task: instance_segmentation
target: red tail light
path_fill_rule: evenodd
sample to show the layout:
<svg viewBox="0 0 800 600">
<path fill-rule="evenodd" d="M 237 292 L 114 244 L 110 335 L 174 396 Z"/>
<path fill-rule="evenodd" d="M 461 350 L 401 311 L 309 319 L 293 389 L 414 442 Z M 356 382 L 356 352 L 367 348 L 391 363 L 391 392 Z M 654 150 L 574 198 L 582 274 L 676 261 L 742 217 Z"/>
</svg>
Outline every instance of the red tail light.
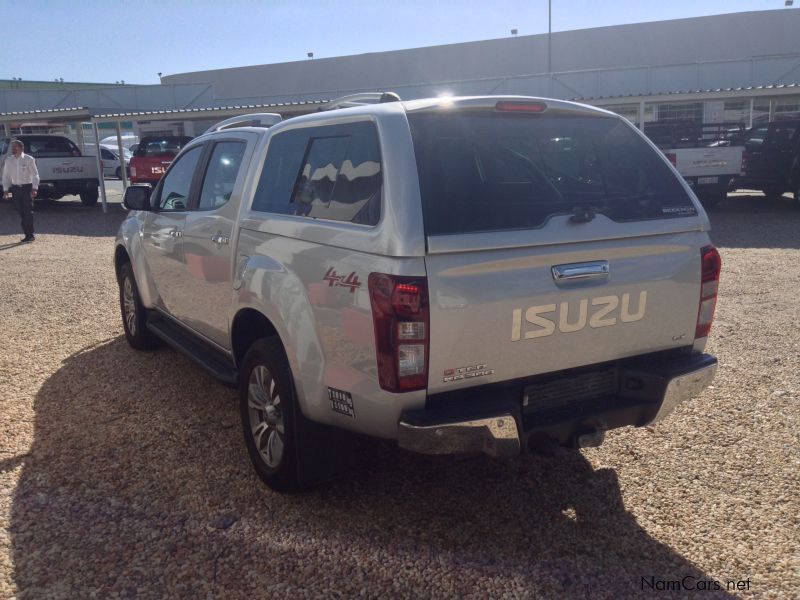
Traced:
<svg viewBox="0 0 800 600">
<path fill-rule="evenodd" d="M 371 273 L 368 282 L 374 325 L 379 381 L 382 389 L 392 392 L 403 392 L 423 389 L 427 386 L 429 341 L 429 311 L 427 281 L 425 277 L 410 277 Z"/>
<path fill-rule="evenodd" d="M 715 310 L 721 267 L 721 258 L 715 246 L 708 245 L 701 249 L 701 290 L 697 321 L 695 334 L 695 338 L 707 337 L 710 332 Z"/>
<path fill-rule="evenodd" d="M 677 166 L 677 158 L 675 153 L 665 153 L 666 157 L 673 166 Z"/>
<path fill-rule="evenodd" d="M 498 101 L 495 106 L 495 110 L 501 112 L 516 112 L 539 113 L 543 112 L 547 109 L 547 105 L 541 102 L 519 101 Z"/>
</svg>

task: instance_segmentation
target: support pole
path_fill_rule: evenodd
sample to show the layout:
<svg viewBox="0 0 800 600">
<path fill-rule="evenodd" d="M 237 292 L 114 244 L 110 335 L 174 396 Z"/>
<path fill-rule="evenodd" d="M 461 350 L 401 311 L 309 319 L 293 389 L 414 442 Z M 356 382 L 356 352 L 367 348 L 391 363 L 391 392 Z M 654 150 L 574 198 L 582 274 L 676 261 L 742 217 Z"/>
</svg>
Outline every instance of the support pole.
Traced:
<svg viewBox="0 0 800 600">
<path fill-rule="evenodd" d="M 644 132 L 645 124 L 645 103 L 642 99 L 639 104 L 638 113 L 638 126 L 641 131 Z"/>
<path fill-rule="evenodd" d="M 753 126 L 753 122 L 754 102 L 754 98 L 750 98 L 749 105 L 749 111 L 748 128 L 752 128 Z"/>
<path fill-rule="evenodd" d="M 552 25 L 552 0 L 548 0 L 548 74 L 550 74 L 552 80 L 552 47 L 551 43 Z"/>
<path fill-rule="evenodd" d="M 118 151 L 121 164 L 121 169 L 123 188 L 123 195 L 128 186 L 128 179 L 127 170 L 125 162 L 124 149 L 122 141 L 121 124 L 118 120 L 115 124 L 116 128 Z"/>
<path fill-rule="evenodd" d="M 93 121 L 92 123 L 96 148 L 97 149 L 96 156 L 97 170 L 98 170 L 101 198 L 103 213 L 107 213 L 107 198 L 102 166 L 100 153 L 100 148 L 99 133 L 97 123 Z"/>
</svg>

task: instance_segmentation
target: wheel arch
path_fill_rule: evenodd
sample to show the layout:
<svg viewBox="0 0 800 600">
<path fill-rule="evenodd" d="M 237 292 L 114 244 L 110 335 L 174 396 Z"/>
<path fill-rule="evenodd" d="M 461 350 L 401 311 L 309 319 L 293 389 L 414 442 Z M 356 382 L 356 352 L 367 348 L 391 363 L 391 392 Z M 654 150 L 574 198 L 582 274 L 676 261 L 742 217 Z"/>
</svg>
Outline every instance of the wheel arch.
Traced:
<svg viewBox="0 0 800 600">
<path fill-rule="evenodd" d="M 122 266 L 126 263 L 130 263 L 131 261 L 130 257 L 127 251 L 123 245 L 117 244 L 114 255 L 114 265 L 117 281 L 119 281 L 120 273 Z"/>
<path fill-rule="evenodd" d="M 236 313 L 231 325 L 231 348 L 236 366 L 240 367 L 245 354 L 252 344 L 259 339 L 266 337 L 273 337 L 278 338 L 286 353 L 286 349 L 275 326 L 264 314 L 253 308 L 243 308 Z"/>
</svg>

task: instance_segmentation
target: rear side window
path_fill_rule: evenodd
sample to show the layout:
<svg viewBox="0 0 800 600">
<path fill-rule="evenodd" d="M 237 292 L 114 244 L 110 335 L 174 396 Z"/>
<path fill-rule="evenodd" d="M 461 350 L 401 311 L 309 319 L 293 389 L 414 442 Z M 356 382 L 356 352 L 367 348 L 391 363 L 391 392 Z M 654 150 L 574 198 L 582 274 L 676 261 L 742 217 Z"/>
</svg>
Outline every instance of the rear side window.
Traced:
<svg viewBox="0 0 800 600">
<path fill-rule="evenodd" d="M 382 179 L 381 160 L 377 133 L 372 122 L 355 123 L 293 130 L 278 134 L 271 140 L 265 164 L 253 204 L 253 210 L 370 225 L 376 225 L 380 218 Z"/>
<path fill-rule="evenodd" d="M 589 208 L 616 221 L 630 221 L 696 215 L 696 209 L 679 181 L 657 153 L 620 119 L 604 117 L 476 114 L 411 113 L 409 117 L 418 167 L 426 235 L 537 228 L 543 226 L 549 217 Z"/>
<path fill-rule="evenodd" d="M 76 145 L 67 138 L 56 136 L 21 136 L 19 139 L 24 143 L 25 147 L 24 152 L 37 158 L 58 157 L 67 157 L 80 156 L 80 152 Z"/>
</svg>

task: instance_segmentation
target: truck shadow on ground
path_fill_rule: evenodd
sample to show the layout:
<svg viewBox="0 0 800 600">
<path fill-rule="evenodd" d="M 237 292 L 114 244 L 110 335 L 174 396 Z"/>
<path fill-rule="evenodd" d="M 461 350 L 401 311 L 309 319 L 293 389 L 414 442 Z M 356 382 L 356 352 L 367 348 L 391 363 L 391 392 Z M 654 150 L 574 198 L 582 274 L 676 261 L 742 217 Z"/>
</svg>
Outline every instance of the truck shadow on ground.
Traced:
<svg viewBox="0 0 800 600">
<path fill-rule="evenodd" d="M 77 197 L 68 196 L 58 201 L 47 200 L 36 201 L 34 208 L 34 229 L 36 235 L 48 234 L 90 236 L 95 237 L 114 236 L 127 213 L 118 202 L 109 202 L 108 212 L 104 214 L 100 203 L 92 207 L 84 207 Z M 11 201 L 3 200 L 0 203 L 0 235 L 22 235 L 20 218 Z"/>
<path fill-rule="evenodd" d="M 751 195 L 738 194 L 730 196 L 708 212 L 711 225 L 710 237 L 716 246 L 731 248 L 769 248 L 800 249 L 800 204 L 787 194 L 779 199 L 769 199 L 758 192 Z"/>
<path fill-rule="evenodd" d="M 20 598 L 109 596 L 114 591 L 125 597 L 203 596 L 209 593 L 226 597 L 286 595 L 308 590 L 341 596 L 355 595 L 360 589 L 404 597 L 487 595 L 489 587 L 513 595 L 620 597 L 642 595 L 643 580 L 713 580 L 672 549 L 651 537 L 624 508 L 615 471 L 594 468 L 578 453 L 497 462 L 486 458 L 423 457 L 406 453 L 387 443 L 371 441 L 360 444 L 356 470 L 350 477 L 297 496 L 281 496 L 266 489 L 252 473 L 242 441 L 234 391 L 220 385 L 177 353 L 165 349 L 150 353 L 134 353 L 121 336 L 71 356 L 44 383 L 35 398 L 35 438 L 29 454 L 6 467 L 23 466 L 14 496 L 9 528 L 15 579 Z M 721 591 L 703 597 L 724 597 Z"/>
</svg>

